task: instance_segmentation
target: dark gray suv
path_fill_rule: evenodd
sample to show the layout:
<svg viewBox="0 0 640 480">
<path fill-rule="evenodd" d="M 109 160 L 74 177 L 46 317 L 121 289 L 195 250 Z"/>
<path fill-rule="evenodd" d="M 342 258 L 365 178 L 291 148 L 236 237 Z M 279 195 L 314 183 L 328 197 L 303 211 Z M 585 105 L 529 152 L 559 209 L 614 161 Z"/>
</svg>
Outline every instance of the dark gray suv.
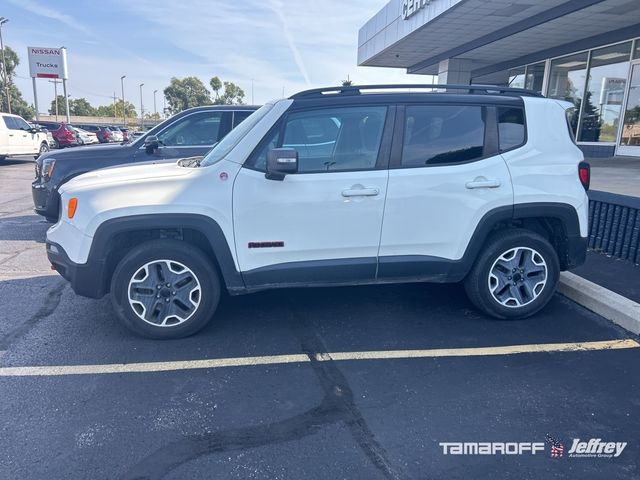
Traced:
<svg viewBox="0 0 640 480">
<path fill-rule="evenodd" d="M 257 107 L 232 105 L 234 106 L 210 106 L 198 107 L 186 110 L 161 123 L 145 134 L 125 144 L 95 146 L 89 149 L 60 150 L 40 156 L 36 163 L 36 177 L 32 185 L 32 192 L 35 212 L 52 221 L 57 221 L 59 209 L 59 199 L 58 188 L 64 183 L 74 177 L 92 170 L 129 163 L 173 161 L 180 158 L 195 156 L 202 156 L 235 127 L 250 115 Z"/>
</svg>

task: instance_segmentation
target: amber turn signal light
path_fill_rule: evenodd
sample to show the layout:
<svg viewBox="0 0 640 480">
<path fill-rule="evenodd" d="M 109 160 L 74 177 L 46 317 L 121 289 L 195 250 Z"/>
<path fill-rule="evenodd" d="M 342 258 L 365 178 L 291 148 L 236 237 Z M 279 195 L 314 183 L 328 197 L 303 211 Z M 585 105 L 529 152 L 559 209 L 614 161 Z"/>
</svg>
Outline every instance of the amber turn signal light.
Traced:
<svg viewBox="0 0 640 480">
<path fill-rule="evenodd" d="M 71 219 L 74 217 L 77 207 L 78 201 L 76 197 L 72 197 L 74 198 L 69 199 L 67 213 L 69 219 Z"/>
</svg>

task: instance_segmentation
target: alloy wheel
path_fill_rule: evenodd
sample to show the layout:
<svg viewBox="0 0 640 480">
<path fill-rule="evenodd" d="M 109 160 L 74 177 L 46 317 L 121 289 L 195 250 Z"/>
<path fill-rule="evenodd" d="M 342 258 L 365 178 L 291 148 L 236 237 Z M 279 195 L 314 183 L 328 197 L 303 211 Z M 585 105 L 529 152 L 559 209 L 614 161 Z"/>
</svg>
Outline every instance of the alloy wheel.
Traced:
<svg viewBox="0 0 640 480">
<path fill-rule="evenodd" d="M 131 278 L 128 288 L 128 299 L 133 310 L 140 319 L 152 325 L 162 327 L 174 327 L 187 321 L 196 311 L 200 304 L 202 292 L 200 283 L 194 272 L 182 263 L 172 260 L 163 259 L 149 262 L 138 269 Z"/>
<path fill-rule="evenodd" d="M 508 250 L 497 258 L 489 271 L 488 284 L 492 297 L 503 306 L 511 308 L 518 308 L 530 304 L 543 292 L 547 279 L 548 271 L 546 262 L 540 253 L 530 247 L 517 247 Z"/>
</svg>

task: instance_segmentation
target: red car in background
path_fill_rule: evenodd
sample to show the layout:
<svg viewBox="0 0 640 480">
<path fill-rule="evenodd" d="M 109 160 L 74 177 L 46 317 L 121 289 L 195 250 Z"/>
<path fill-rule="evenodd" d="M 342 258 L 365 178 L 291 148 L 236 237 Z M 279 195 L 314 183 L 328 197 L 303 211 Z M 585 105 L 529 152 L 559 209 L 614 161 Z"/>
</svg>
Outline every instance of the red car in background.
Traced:
<svg viewBox="0 0 640 480">
<path fill-rule="evenodd" d="M 54 130 L 52 133 L 53 139 L 57 142 L 58 148 L 62 148 L 67 147 L 79 145 L 76 136 L 76 132 L 69 127 L 65 122 L 62 122 L 57 130 Z"/>
<path fill-rule="evenodd" d="M 109 143 L 115 141 L 112 134 L 111 130 L 107 126 L 97 125 L 83 125 L 82 128 L 88 131 L 96 134 L 98 139 L 102 143 Z"/>
</svg>

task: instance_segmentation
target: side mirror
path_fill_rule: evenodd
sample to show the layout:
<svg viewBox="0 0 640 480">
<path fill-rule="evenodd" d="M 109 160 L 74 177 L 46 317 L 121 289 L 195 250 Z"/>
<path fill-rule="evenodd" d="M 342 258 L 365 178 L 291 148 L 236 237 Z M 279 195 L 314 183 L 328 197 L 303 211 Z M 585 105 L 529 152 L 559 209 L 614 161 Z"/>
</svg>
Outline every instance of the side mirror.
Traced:
<svg viewBox="0 0 640 480">
<path fill-rule="evenodd" d="M 31 133 L 37 133 L 42 131 L 41 128 L 37 127 L 32 127 L 27 130 Z"/>
<path fill-rule="evenodd" d="M 150 135 L 145 138 L 144 142 L 144 146 L 146 150 L 147 154 L 153 154 L 159 147 L 159 141 L 156 135 Z"/>
<path fill-rule="evenodd" d="M 265 175 L 266 179 L 282 181 L 287 174 L 292 174 L 298 172 L 298 153 L 295 149 L 289 148 L 278 148 L 276 149 L 272 149 L 267 152 L 267 171 Z"/>
</svg>

